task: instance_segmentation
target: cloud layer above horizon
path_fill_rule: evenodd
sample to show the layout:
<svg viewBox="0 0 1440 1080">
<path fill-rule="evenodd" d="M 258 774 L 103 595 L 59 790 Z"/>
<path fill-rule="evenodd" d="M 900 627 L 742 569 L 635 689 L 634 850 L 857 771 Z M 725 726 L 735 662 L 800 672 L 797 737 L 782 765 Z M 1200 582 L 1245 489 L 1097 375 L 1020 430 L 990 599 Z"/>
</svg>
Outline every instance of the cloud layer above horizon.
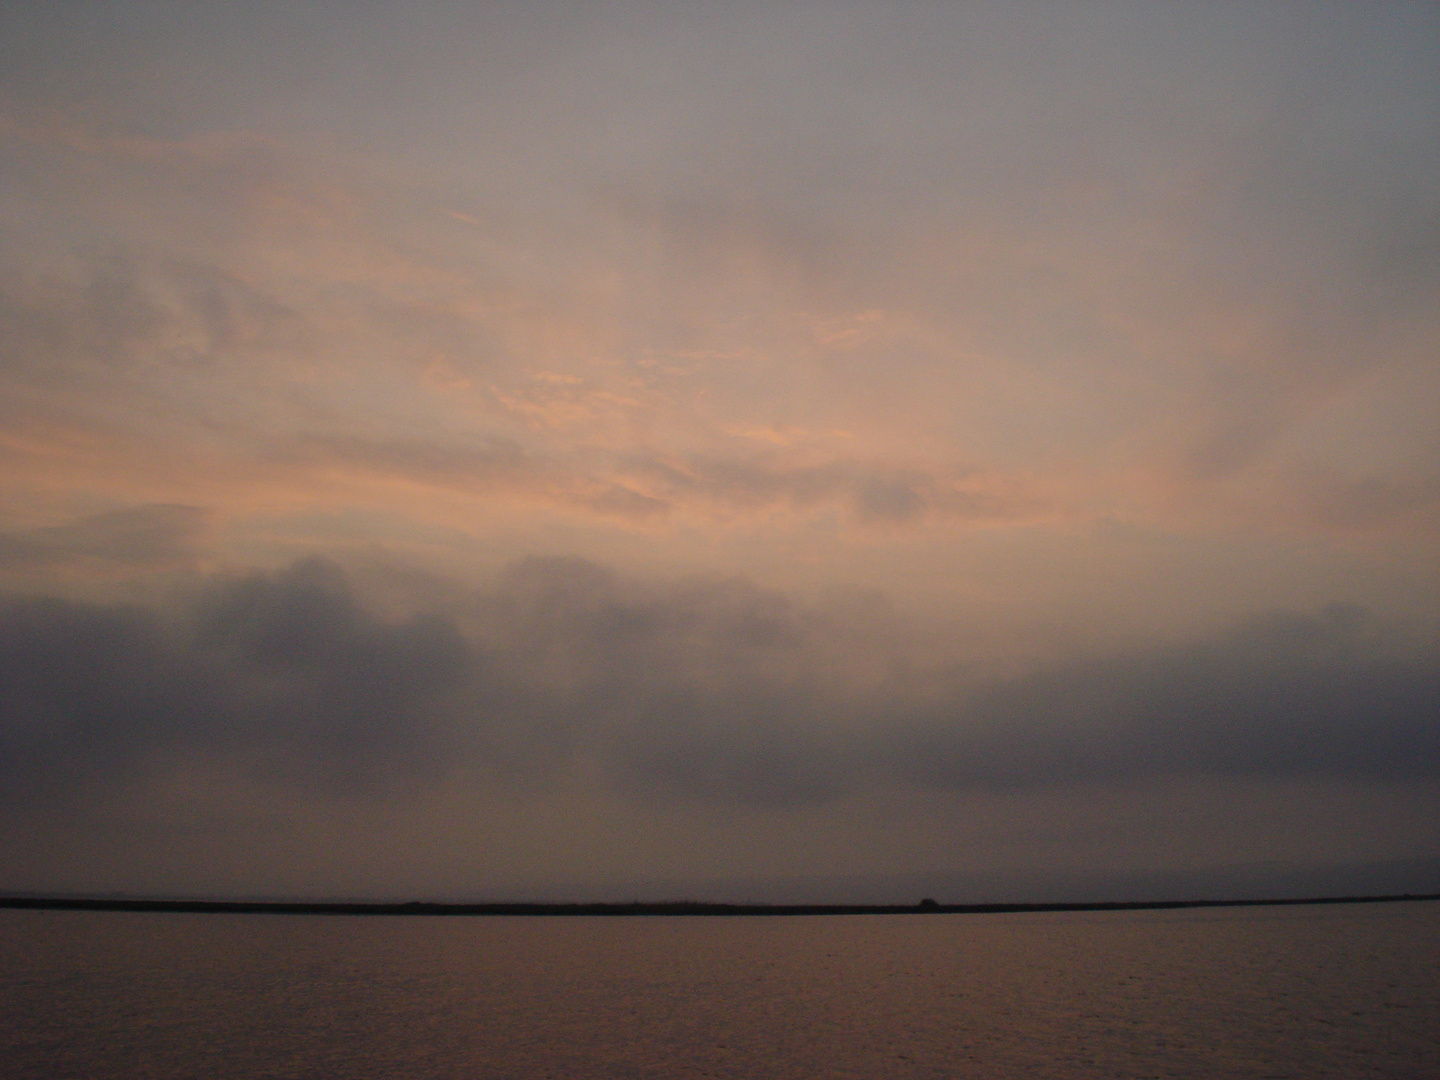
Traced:
<svg viewBox="0 0 1440 1080">
<path fill-rule="evenodd" d="M 1311 864 L 1440 857 L 1440 551 L 1440 17 L 1427 5 L 1324 4 L 1224 10 L 1196 3 L 894 5 L 467 4 L 420 0 L 410 5 L 105 3 L 0 8 L 0 667 L 0 846 L 13 873 L 0 887 L 341 891 L 547 888 L 1054 865 L 1142 870 L 1292 859 Z"/>
</svg>

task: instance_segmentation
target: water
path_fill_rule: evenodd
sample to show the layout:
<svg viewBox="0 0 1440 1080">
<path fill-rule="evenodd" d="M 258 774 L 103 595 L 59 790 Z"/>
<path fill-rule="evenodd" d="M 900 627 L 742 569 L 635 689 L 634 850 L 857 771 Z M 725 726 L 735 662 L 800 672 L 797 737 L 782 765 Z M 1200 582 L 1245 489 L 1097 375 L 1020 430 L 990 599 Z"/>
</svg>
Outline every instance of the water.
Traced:
<svg viewBox="0 0 1440 1080">
<path fill-rule="evenodd" d="M 1440 902 L 1164 912 L 784 918 L 416 918 L 0 911 L 0 1074 L 11 1080 L 114 1080 L 176 1078 L 646 1078 L 655 1077 L 878 1078 L 1383 1077 L 1440 1077 Z"/>
</svg>

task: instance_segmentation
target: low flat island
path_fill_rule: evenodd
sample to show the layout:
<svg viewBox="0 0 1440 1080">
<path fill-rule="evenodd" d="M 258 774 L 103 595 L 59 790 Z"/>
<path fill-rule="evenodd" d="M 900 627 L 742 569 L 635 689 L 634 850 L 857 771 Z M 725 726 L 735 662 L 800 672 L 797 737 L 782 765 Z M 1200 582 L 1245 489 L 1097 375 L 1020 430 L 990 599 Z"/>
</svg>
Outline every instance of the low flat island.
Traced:
<svg viewBox="0 0 1440 1080">
<path fill-rule="evenodd" d="M 45 896 L 0 896 L 0 909 L 27 909 L 199 913 L 244 913 L 365 915 L 528 916 L 810 916 L 833 915 L 972 914 L 1039 912 L 1127 911 L 1398 902 L 1440 900 L 1440 893 L 1298 898 L 1081 902 L 944 904 L 928 899 L 913 905 L 853 904 L 740 904 L 682 900 L 573 903 L 507 902 L 462 903 L 425 901 L 389 902 L 124 898 Z"/>
</svg>

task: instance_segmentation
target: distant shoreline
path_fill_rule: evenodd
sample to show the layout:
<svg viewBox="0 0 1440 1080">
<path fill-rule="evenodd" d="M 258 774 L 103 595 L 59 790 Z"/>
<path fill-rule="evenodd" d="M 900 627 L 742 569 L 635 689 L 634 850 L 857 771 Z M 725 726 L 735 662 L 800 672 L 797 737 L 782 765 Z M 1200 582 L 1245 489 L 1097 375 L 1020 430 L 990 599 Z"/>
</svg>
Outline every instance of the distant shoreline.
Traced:
<svg viewBox="0 0 1440 1080">
<path fill-rule="evenodd" d="M 1133 911 L 1239 907 L 1300 906 L 1440 900 L 1440 893 L 1367 896 L 1338 896 L 1309 898 L 1094 902 L 946 904 L 927 900 L 913 905 L 843 904 L 737 904 L 688 901 L 658 902 L 533 903 L 358 902 L 186 900 L 37 896 L 0 896 L 0 909 L 240 914 L 434 916 L 784 916 L 960 914 Z"/>
</svg>

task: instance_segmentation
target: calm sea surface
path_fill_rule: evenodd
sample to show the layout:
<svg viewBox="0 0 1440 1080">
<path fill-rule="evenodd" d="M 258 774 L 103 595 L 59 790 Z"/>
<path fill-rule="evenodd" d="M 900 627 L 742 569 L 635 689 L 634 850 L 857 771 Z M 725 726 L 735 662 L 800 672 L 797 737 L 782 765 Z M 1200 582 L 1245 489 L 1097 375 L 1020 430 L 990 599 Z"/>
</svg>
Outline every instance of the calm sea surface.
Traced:
<svg viewBox="0 0 1440 1080">
<path fill-rule="evenodd" d="M 0 912 L 0 1074 L 8 1079 L 299 1078 L 966 1077 L 986 1078 L 1185 1077 L 1440 1077 L 1440 902 L 1171 912 L 786 918 L 466 918 Z"/>
</svg>

